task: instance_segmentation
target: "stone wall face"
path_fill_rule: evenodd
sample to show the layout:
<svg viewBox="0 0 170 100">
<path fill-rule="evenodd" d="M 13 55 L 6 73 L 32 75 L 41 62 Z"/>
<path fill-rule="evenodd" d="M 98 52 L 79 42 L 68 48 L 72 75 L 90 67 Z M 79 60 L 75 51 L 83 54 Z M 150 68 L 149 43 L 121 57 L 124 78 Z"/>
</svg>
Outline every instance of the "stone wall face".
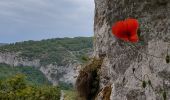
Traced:
<svg viewBox="0 0 170 100">
<path fill-rule="evenodd" d="M 95 0 L 95 12 L 94 33 L 95 31 L 94 38 L 95 39 L 94 46 L 94 56 L 99 58 L 104 57 L 104 60 L 100 72 L 100 92 L 96 98 L 98 100 L 103 100 L 105 95 L 103 90 L 107 87 L 111 85 L 112 91 L 110 96 L 110 100 L 163 100 L 165 93 L 167 98 L 166 100 L 170 100 L 170 64 L 166 63 L 165 59 L 168 53 L 170 54 L 170 0 Z M 141 34 L 140 38 L 142 42 L 131 45 L 131 44 L 120 40 L 116 38 L 112 35 L 111 28 L 113 24 L 117 21 L 126 19 L 127 18 L 135 18 L 139 21 Z M 144 80 L 147 83 L 146 88 L 142 88 L 142 84 Z M 147 84 L 150 79 L 151 85 Z M 135 68 L 135 72 L 133 74 L 133 68 Z"/>
</svg>

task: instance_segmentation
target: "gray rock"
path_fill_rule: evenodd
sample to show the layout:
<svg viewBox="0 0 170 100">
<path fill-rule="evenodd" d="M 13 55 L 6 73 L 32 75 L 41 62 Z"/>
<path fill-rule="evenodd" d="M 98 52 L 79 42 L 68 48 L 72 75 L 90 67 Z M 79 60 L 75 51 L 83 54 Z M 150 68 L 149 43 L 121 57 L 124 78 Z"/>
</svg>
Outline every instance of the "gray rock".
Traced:
<svg viewBox="0 0 170 100">
<path fill-rule="evenodd" d="M 0 63 L 3 63 L 8 64 L 15 67 L 16 66 L 22 66 L 24 67 L 29 66 L 33 66 L 39 69 L 47 78 L 53 85 L 57 85 L 60 82 L 64 82 L 69 84 L 73 84 L 74 85 L 78 75 L 79 71 L 81 67 L 81 65 L 77 63 L 72 63 L 68 64 L 65 66 L 60 66 L 51 64 L 47 65 L 44 65 L 46 66 L 40 64 L 40 60 L 38 59 L 28 60 L 27 58 L 23 58 L 19 56 L 19 53 L 15 53 L 8 52 L 4 53 L 0 53 Z"/>
<path fill-rule="evenodd" d="M 167 96 L 167 100 L 170 100 L 170 66 L 165 60 L 167 53 L 170 53 L 170 1 L 168 0 L 95 0 L 95 12 L 94 33 L 95 31 L 94 38 L 95 39 L 94 46 L 94 56 L 101 59 L 101 55 L 105 55 L 104 61 L 101 67 L 100 79 L 100 86 L 101 90 L 106 87 L 107 85 L 112 84 L 112 92 L 110 96 L 110 100 L 163 100 L 163 91 L 166 91 Z M 113 23 L 120 20 L 123 20 L 130 17 L 138 19 L 140 26 L 142 42 L 135 44 L 128 43 L 118 39 L 112 35 L 111 28 Z M 150 80 L 152 85 L 147 84 L 145 89 L 142 86 L 142 80 L 147 82 Z M 103 98 L 99 95 L 95 99 L 100 100 L 99 98 Z M 132 68 L 135 68 L 135 76 L 133 73 Z M 102 90 L 98 93 L 102 94 Z"/>
</svg>

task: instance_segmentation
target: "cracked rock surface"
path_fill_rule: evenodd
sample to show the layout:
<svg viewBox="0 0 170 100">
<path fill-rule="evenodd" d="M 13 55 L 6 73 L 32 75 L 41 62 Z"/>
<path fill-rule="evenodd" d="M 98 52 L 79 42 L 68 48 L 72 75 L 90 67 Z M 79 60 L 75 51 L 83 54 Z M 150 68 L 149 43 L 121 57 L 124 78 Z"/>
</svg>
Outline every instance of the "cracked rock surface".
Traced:
<svg viewBox="0 0 170 100">
<path fill-rule="evenodd" d="M 166 93 L 166 100 L 170 100 L 170 64 L 165 61 L 167 54 L 170 54 L 170 0 L 95 0 L 95 12 L 94 33 L 95 31 L 94 38 L 94 57 L 100 58 L 104 56 L 104 60 L 100 70 L 100 89 L 99 93 L 96 97 L 96 100 L 103 100 L 104 96 L 103 90 L 107 87 L 111 85 L 111 89 L 110 100 L 164 100 Z M 135 18 L 139 21 L 140 25 L 141 37 L 141 42 L 134 44 L 128 43 L 120 40 L 113 36 L 111 30 L 112 25 L 117 21 L 126 19 L 127 18 Z M 142 86 L 144 80 L 146 84 L 146 88 Z M 135 70 L 133 73 L 133 67 Z"/>
</svg>

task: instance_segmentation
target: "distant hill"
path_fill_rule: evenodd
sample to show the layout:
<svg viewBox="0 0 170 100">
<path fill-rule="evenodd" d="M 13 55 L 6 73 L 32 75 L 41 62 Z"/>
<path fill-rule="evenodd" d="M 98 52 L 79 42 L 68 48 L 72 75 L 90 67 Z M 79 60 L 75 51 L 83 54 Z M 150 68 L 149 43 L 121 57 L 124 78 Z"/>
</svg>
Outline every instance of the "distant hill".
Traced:
<svg viewBox="0 0 170 100">
<path fill-rule="evenodd" d="M 1 46 L 7 45 L 7 43 L 0 43 L 0 47 Z"/>
<path fill-rule="evenodd" d="M 18 52 L 20 57 L 32 60 L 33 59 L 40 59 L 40 63 L 43 65 L 51 64 L 64 65 L 68 63 L 69 62 L 78 62 L 82 63 L 86 60 L 87 56 L 87 54 L 91 51 L 93 46 L 92 37 L 77 37 L 73 38 L 57 38 L 44 40 L 38 41 L 34 41 L 30 40 L 30 41 L 19 42 L 7 45 L 4 45 L 0 47 L 0 52 Z"/>
<path fill-rule="evenodd" d="M 89 60 L 89 55 L 92 55 L 93 39 L 93 37 L 76 37 L 74 38 L 59 38 L 49 39 L 38 41 L 31 41 L 33 40 L 27 41 L 14 43 L 6 45 L 0 46 L 0 63 L 4 63 L 12 66 L 12 70 L 9 66 L 6 70 L 10 70 L 9 71 L 8 73 L 12 72 L 14 68 L 15 71 L 15 68 L 20 70 L 18 71 L 22 73 L 24 72 L 19 69 L 22 69 L 23 69 L 31 74 L 30 70 L 34 72 L 35 71 L 29 68 L 35 67 L 36 68 L 43 73 L 46 77 L 53 85 L 57 85 L 60 84 L 66 86 L 71 86 L 68 84 L 74 84 L 80 69 L 81 65 Z M 0 78 L 2 77 L 1 76 L 6 74 L 0 74 Z M 30 79 L 34 78 L 34 74 L 32 78 Z M 21 66 L 22 67 L 17 67 L 17 66 Z"/>
</svg>

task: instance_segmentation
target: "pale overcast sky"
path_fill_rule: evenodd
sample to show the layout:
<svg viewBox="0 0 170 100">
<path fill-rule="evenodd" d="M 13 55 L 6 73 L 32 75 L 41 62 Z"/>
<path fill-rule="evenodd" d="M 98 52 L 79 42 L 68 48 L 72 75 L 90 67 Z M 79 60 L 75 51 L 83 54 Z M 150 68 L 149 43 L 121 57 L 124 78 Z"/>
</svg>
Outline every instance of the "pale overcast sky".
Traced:
<svg viewBox="0 0 170 100">
<path fill-rule="evenodd" d="M 0 43 L 8 43 L 27 40 L 38 40 L 50 38 L 63 37 L 87 36 L 92 36 L 93 34 L 93 28 L 94 6 L 94 0 L 0 0 Z"/>
</svg>

